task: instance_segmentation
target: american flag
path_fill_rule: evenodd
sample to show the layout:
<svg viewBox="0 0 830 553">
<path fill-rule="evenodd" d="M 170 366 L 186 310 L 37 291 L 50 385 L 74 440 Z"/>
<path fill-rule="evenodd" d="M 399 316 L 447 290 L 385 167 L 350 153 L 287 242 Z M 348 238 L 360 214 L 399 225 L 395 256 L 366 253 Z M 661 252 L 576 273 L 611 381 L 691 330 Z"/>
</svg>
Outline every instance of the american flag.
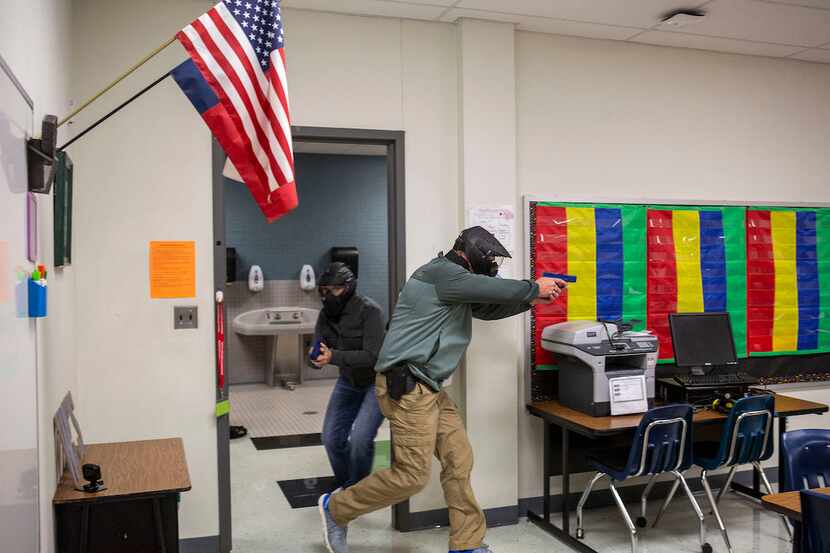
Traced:
<svg viewBox="0 0 830 553">
<path fill-rule="evenodd" d="M 191 58 L 173 70 L 173 76 L 206 122 L 270 222 L 296 207 L 297 203 L 285 62 L 283 24 L 278 0 L 223 0 L 176 34 L 179 41 Z"/>
</svg>

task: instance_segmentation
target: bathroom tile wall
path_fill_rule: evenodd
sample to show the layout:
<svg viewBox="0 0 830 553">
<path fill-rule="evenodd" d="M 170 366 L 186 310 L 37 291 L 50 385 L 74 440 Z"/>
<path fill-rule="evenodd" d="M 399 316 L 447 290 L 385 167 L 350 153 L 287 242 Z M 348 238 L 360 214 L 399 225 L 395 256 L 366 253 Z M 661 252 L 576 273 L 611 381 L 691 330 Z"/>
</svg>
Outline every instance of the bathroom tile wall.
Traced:
<svg viewBox="0 0 830 553">
<path fill-rule="evenodd" d="M 233 331 L 232 322 L 237 315 L 250 310 L 273 307 L 302 307 L 319 309 L 321 304 L 316 290 L 306 292 L 301 290 L 297 280 L 266 280 L 262 292 L 250 292 L 245 281 L 226 284 L 226 313 L 228 324 L 226 335 L 227 375 L 229 384 L 257 383 L 265 381 L 265 370 L 269 337 L 239 335 Z M 278 349 L 278 363 L 292 368 L 284 372 L 293 372 L 296 361 L 296 340 L 281 340 Z M 320 370 L 307 366 L 304 370 L 304 379 L 335 378 L 338 370 L 332 368 Z"/>
</svg>

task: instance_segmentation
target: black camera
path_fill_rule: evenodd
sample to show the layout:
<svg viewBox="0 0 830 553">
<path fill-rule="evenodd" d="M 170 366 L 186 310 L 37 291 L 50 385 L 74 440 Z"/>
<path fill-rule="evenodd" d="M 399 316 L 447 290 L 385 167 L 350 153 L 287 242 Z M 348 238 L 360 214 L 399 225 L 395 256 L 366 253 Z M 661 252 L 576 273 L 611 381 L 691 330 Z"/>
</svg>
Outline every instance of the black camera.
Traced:
<svg viewBox="0 0 830 553">
<path fill-rule="evenodd" d="M 84 491 L 94 493 L 106 489 L 103 485 L 104 483 L 101 477 L 102 475 L 100 466 L 95 464 L 84 464 L 82 467 L 83 478 L 89 482 L 89 483 L 83 486 Z"/>
</svg>

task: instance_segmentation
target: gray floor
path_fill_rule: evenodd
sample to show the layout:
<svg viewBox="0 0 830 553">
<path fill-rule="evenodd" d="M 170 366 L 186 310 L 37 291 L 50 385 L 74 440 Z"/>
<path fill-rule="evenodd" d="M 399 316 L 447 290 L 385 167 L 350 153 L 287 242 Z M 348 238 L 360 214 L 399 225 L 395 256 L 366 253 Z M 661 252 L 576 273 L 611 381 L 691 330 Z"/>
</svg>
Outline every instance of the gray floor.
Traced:
<svg viewBox="0 0 830 553">
<path fill-rule="evenodd" d="M 331 474 L 323 447 L 311 447 L 264 451 L 256 451 L 248 439 L 231 441 L 232 486 L 234 553 L 323 553 L 319 517 L 316 509 L 291 509 L 277 485 L 276 480 L 323 476 Z M 390 511 L 386 509 L 356 520 L 349 529 L 350 553 L 438 553 L 447 551 L 447 528 L 402 534 L 390 527 Z M 729 493 L 722 501 L 722 511 L 726 520 L 735 553 L 787 553 L 791 550 L 779 518 L 764 511 L 754 503 Z M 695 553 L 699 551 L 696 521 L 685 498 L 677 496 L 659 528 L 646 530 L 641 537 L 641 553 Z M 523 519 L 518 525 L 490 529 L 486 539 L 496 553 L 525 553 L 562 552 L 571 550 Z M 629 542 L 617 510 L 612 507 L 586 511 L 586 542 L 600 552 L 626 553 L 630 551 Z M 716 552 L 725 553 L 726 549 L 712 517 L 707 515 L 708 539 Z M 652 512 L 659 506 L 657 501 L 652 501 Z M 637 505 L 628 505 L 633 512 Z"/>
</svg>

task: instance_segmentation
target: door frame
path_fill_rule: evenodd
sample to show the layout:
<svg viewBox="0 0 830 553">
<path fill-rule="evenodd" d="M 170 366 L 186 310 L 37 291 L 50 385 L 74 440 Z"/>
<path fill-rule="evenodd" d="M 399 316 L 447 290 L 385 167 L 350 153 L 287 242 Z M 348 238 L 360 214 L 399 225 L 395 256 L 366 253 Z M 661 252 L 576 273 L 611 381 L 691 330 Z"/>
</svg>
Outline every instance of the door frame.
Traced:
<svg viewBox="0 0 830 553">
<path fill-rule="evenodd" d="M 389 313 L 390 317 L 399 293 L 406 280 L 405 243 L 405 148 L 404 131 L 303 126 L 292 126 L 292 137 L 295 142 L 335 143 L 379 145 L 387 147 L 387 179 L 389 286 Z M 217 446 L 219 525 L 218 553 L 230 553 L 232 545 L 229 414 L 217 418 Z M 212 173 L 214 268 L 214 293 L 220 291 L 224 293 L 226 277 L 226 258 L 224 204 L 224 182 L 222 173 L 225 161 L 225 153 L 214 138 L 212 149 Z M 392 507 L 393 527 L 402 531 L 409 529 L 409 500 Z M 222 390 L 217 385 L 216 402 L 228 398 L 228 380 L 227 373 Z M 229 328 L 225 319 L 225 329 Z M 218 349 L 216 359 L 218 369 Z M 216 314 L 214 302 L 214 320 Z"/>
</svg>

